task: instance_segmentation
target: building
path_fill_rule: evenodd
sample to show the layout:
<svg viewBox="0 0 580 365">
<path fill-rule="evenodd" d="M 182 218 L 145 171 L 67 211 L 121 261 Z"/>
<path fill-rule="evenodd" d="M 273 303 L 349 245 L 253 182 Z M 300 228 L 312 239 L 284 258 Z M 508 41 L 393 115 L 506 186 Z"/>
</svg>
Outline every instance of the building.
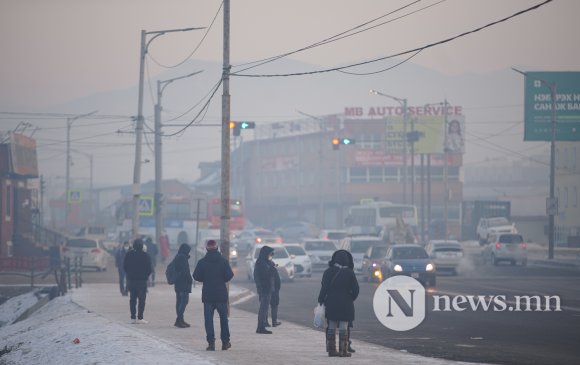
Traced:
<svg viewBox="0 0 580 365">
<path fill-rule="evenodd" d="M 561 244 L 568 244 L 576 246 L 580 246 L 580 208 L 578 204 L 578 195 L 580 188 L 580 142 L 556 142 L 556 154 L 555 195 L 558 200 L 558 213 L 555 217 L 555 242 Z"/>
</svg>

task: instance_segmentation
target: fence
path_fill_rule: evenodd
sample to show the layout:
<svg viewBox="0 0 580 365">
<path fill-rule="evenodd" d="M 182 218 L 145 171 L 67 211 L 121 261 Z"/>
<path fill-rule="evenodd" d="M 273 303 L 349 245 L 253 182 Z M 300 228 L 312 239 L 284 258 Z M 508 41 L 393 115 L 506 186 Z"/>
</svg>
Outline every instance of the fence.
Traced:
<svg viewBox="0 0 580 365">
<path fill-rule="evenodd" d="M 0 275 L 11 276 L 20 276 L 30 278 L 30 286 L 34 288 L 35 278 L 40 277 L 44 279 L 53 272 L 57 286 L 58 285 L 60 294 L 66 293 L 67 289 L 71 289 L 74 281 L 75 288 L 81 287 L 83 282 L 82 275 L 82 257 L 76 257 L 72 259 L 66 257 L 61 261 L 56 262 L 48 256 L 30 256 L 26 257 L 0 257 Z"/>
</svg>

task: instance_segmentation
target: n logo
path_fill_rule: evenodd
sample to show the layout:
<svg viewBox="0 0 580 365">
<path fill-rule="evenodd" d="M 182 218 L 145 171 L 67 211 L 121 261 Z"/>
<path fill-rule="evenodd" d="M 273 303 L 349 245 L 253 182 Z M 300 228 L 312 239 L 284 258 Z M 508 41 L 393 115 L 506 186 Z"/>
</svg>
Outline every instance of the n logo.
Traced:
<svg viewBox="0 0 580 365">
<path fill-rule="evenodd" d="M 390 329 L 397 331 L 406 331 L 415 328 L 424 320 L 426 311 L 425 288 L 416 280 L 407 276 L 394 276 L 383 282 L 377 289 L 374 295 L 373 302 L 374 311 L 377 318 L 383 325 Z"/>
</svg>

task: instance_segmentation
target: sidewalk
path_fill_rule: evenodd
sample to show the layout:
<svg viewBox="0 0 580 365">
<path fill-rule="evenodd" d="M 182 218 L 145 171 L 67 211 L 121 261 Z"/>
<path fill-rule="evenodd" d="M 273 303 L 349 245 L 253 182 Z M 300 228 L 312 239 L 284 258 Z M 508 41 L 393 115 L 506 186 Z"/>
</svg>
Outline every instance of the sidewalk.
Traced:
<svg viewBox="0 0 580 365">
<path fill-rule="evenodd" d="M 130 324 L 128 298 L 120 296 L 117 284 L 87 284 L 72 292 L 72 300 L 87 309 L 123 326 L 142 333 L 176 347 L 183 352 L 195 354 L 194 358 L 203 358 L 216 364 L 254 365 L 258 363 L 267 363 L 304 365 L 309 363 L 332 364 L 343 361 L 353 364 L 386 363 L 395 364 L 449 364 L 457 362 L 418 356 L 355 340 L 357 352 L 349 359 L 329 358 L 325 351 L 325 340 L 323 332 L 284 321 L 282 326 L 274 328 L 272 335 L 259 335 L 255 333 L 256 325 L 256 314 L 235 309 L 232 305 L 230 319 L 230 326 L 232 349 L 222 352 L 219 337 L 219 324 L 216 313 L 214 324 L 217 339 L 215 352 L 204 351 L 207 345 L 203 321 L 203 307 L 201 301 L 201 285 L 194 288 L 184 317 L 193 327 L 180 330 L 173 326 L 175 319 L 175 296 L 173 288 L 166 284 L 161 284 L 149 289 L 144 316 L 149 324 Z M 241 300 L 251 294 L 244 289 L 232 286 L 230 290 L 232 301 Z"/>
</svg>

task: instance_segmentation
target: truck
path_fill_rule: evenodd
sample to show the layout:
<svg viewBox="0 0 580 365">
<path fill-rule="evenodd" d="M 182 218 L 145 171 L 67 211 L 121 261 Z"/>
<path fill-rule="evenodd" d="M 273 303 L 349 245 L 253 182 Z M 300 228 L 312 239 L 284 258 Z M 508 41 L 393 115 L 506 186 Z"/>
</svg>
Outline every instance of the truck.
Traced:
<svg viewBox="0 0 580 365">
<path fill-rule="evenodd" d="M 463 201 L 461 208 L 461 234 L 462 240 L 477 240 L 477 227 L 481 218 L 503 217 L 511 221 L 511 202 L 507 201 L 489 200 L 474 200 L 470 201 Z"/>
</svg>

